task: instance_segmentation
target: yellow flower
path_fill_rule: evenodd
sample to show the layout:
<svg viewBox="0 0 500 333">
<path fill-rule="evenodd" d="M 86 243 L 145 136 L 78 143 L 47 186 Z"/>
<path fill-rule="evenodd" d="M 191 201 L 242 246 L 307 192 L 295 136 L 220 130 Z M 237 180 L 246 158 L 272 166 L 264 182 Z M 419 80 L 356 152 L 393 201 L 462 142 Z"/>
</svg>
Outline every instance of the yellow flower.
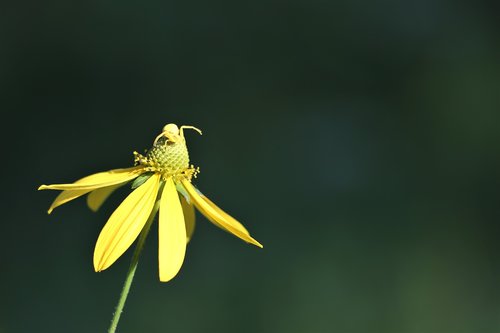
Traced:
<svg viewBox="0 0 500 333">
<path fill-rule="evenodd" d="M 48 210 L 49 215 L 56 207 L 88 193 L 87 202 L 90 209 L 97 211 L 109 195 L 119 187 L 134 179 L 133 190 L 112 214 L 100 233 L 95 248 L 93 261 L 96 272 L 107 269 L 128 249 L 138 236 L 154 210 L 155 204 L 159 203 L 159 279 L 164 282 L 171 280 L 179 271 L 184 260 L 186 248 L 194 230 L 195 222 L 194 206 L 212 223 L 246 242 L 262 248 L 261 244 L 251 236 L 245 227 L 213 203 L 190 183 L 200 170 L 189 164 L 189 157 L 183 130 L 192 129 L 202 134 L 197 128 L 190 126 L 181 126 L 179 130 L 176 124 L 167 124 L 156 138 L 152 147 L 144 156 L 134 151 L 135 167 L 112 170 L 91 175 L 78 180 L 72 184 L 41 185 L 38 190 L 62 190 Z"/>
</svg>

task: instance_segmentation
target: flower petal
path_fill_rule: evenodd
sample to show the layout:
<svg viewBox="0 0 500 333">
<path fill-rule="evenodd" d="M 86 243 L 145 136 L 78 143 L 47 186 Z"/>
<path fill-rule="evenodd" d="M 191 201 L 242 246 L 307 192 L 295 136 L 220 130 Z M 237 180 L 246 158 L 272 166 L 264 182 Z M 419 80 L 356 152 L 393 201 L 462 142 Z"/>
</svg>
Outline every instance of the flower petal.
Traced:
<svg viewBox="0 0 500 333">
<path fill-rule="evenodd" d="M 187 242 L 188 244 L 191 239 L 195 229 L 195 212 L 193 204 L 188 202 L 183 195 L 180 195 L 181 202 L 186 228 L 186 232 Z"/>
<path fill-rule="evenodd" d="M 54 190 L 87 190 L 91 191 L 99 188 L 113 185 L 133 179 L 143 172 L 143 168 L 140 166 L 131 168 L 117 169 L 98 173 L 82 178 L 71 184 L 63 184 L 41 185 L 37 190 L 45 190 L 49 189 Z"/>
<path fill-rule="evenodd" d="M 184 260 L 186 249 L 186 227 L 184 223 L 183 211 L 175 185 L 172 178 L 168 178 L 163 189 L 160 206 L 159 221 L 159 277 L 161 282 L 166 282 L 172 279 L 179 271 Z"/>
<path fill-rule="evenodd" d="M 57 207 L 63 204 L 79 197 L 88 193 L 91 190 L 75 190 L 71 191 L 64 191 L 59 194 L 53 202 L 49 208 L 47 212 L 49 214 Z"/>
<path fill-rule="evenodd" d="M 63 192 L 58 195 L 50 207 L 48 211 L 49 214 L 57 207 L 63 204 L 79 197 L 99 188 L 120 184 L 124 183 L 138 176 L 142 171 L 140 167 L 132 167 L 134 168 L 116 169 L 91 175 L 78 180 L 72 184 L 41 185 L 37 190 L 45 190 L 49 189 L 58 190 L 63 190 Z"/>
<path fill-rule="evenodd" d="M 132 244 L 139 234 L 147 221 L 151 213 L 158 193 L 160 176 L 156 174 L 148 179 L 144 184 L 136 189 L 130 194 L 127 197 L 113 213 L 99 235 L 94 252 L 94 265 L 95 271 L 101 271 L 107 268 L 117 260 L 128 248 Z"/>
<path fill-rule="evenodd" d="M 119 184 L 101 188 L 97 189 L 89 193 L 87 197 L 87 204 L 90 209 L 95 212 L 101 207 L 104 202 L 115 190 L 124 185 L 124 183 Z"/>
<path fill-rule="evenodd" d="M 263 247 L 260 243 L 249 235 L 245 228 L 241 229 L 242 225 L 233 218 L 225 213 L 222 214 L 220 209 L 215 209 L 200 195 L 191 183 L 187 180 L 182 180 L 182 183 L 196 207 L 213 223 L 234 235 L 241 239 L 245 241 L 261 248 Z"/>
<path fill-rule="evenodd" d="M 200 192 L 200 195 L 204 201 L 205 201 L 216 211 L 223 217 L 228 220 L 232 220 L 231 221 L 234 227 L 239 229 L 242 232 L 248 235 L 250 235 L 248 231 L 243 225 L 228 214 L 225 212 L 214 203 L 208 198 L 202 194 Z"/>
</svg>

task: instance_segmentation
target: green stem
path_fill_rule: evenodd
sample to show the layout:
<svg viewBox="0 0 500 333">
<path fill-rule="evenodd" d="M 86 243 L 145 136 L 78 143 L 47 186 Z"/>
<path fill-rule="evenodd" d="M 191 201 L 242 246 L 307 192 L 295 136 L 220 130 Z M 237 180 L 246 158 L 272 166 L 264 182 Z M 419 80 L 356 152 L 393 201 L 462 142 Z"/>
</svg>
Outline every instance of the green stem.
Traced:
<svg viewBox="0 0 500 333">
<path fill-rule="evenodd" d="M 131 286 L 138 263 L 139 258 L 143 248 L 145 241 L 150 229 L 152 222 L 158 211 L 160 204 L 160 200 L 157 200 L 149 217 L 140 235 L 135 249 L 133 255 L 129 269 L 122 290 L 115 312 L 114 312 L 111 324 L 108 330 L 108 333 L 115 333 L 122 312 Z"/>
</svg>

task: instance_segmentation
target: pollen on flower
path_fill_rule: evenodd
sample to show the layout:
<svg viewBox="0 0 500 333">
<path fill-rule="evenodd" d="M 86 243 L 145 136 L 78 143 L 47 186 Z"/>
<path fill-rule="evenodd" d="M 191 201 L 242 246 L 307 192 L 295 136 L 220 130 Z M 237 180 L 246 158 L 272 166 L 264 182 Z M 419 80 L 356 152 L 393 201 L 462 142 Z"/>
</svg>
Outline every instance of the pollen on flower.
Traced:
<svg viewBox="0 0 500 333">
<path fill-rule="evenodd" d="M 176 142 L 172 142 L 165 138 L 160 138 L 153 146 L 150 150 L 147 151 L 145 156 L 137 152 L 134 152 L 135 165 L 139 165 L 143 166 L 145 170 L 160 173 L 165 181 L 168 177 L 172 177 L 176 180 L 188 179 L 191 182 L 192 177 L 196 177 L 199 172 L 199 168 L 195 168 L 193 165 L 189 165 L 189 156 L 186 144 L 184 140 Z"/>
</svg>

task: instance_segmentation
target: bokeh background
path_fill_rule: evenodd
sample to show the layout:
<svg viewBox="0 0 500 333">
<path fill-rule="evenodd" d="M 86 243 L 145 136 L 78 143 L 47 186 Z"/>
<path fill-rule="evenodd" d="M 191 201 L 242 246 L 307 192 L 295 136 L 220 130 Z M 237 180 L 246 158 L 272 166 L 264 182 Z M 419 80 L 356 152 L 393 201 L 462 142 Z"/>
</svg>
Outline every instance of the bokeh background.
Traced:
<svg viewBox="0 0 500 333">
<path fill-rule="evenodd" d="M 45 212 L 57 193 L 35 191 L 40 184 L 70 182 L 90 173 L 132 165 L 134 150 L 144 151 L 166 123 L 189 124 L 202 128 L 205 134 L 186 133 L 193 163 L 202 168 L 196 183 L 203 192 L 240 220 L 266 248 L 259 250 L 210 225 L 201 215 L 181 273 L 171 283 L 161 284 L 157 276 L 157 230 L 150 233 L 118 332 L 277 332 L 488 333 L 500 330 L 500 27 L 498 2 L 439 0 L 326 1 L 308 0 L 235 2 L 222 0 L 208 1 L 20 1 L 0 4 L 0 82 L 2 122 L 2 214 L 0 252 L 0 332 L 106 332 L 131 258 L 131 250 L 106 272 L 93 273 L 92 254 L 96 238 L 114 207 L 129 193 L 126 187 L 113 196 L 96 215 L 88 210 L 82 198 L 59 208 L 50 216 Z"/>
</svg>

